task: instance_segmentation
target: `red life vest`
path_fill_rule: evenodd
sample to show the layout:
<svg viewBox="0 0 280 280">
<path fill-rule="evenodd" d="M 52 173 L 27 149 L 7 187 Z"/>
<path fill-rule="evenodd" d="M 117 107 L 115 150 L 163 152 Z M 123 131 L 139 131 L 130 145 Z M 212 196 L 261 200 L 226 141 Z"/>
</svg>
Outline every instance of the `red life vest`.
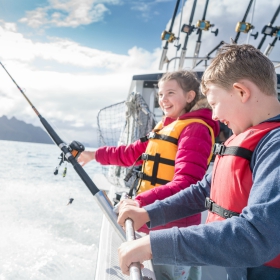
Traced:
<svg viewBox="0 0 280 280">
<path fill-rule="evenodd" d="M 250 192 L 253 184 L 252 177 L 252 172 L 250 168 L 250 161 L 242 157 L 226 153 L 223 155 L 217 155 L 213 166 L 211 187 L 210 198 L 212 202 L 220 207 L 224 208 L 224 210 L 229 210 L 229 213 L 241 213 L 243 208 L 247 206 Z M 280 122 L 267 122 L 255 126 L 236 136 L 234 135 L 227 140 L 224 145 L 228 150 L 233 150 L 236 148 L 240 149 L 244 148 L 252 152 L 253 152 L 260 140 L 270 131 L 280 126 Z M 209 211 L 206 223 L 224 220 L 225 218 L 213 212 Z M 274 259 L 264 265 L 280 268 L 280 254 Z"/>
</svg>

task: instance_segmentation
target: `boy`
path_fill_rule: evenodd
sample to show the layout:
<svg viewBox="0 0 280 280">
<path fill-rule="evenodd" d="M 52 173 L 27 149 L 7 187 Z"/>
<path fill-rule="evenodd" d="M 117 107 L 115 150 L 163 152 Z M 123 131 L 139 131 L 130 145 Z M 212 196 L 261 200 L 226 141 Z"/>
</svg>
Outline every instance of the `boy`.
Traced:
<svg viewBox="0 0 280 280">
<path fill-rule="evenodd" d="M 184 228 L 177 228 L 155 231 L 151 231 L 149 235 L 135 241 L 123 243 L 119 249 L 120 266 L 124 274 L 129 274 L 129 268 L 130 263 L 153 258 L 154 264 L 189 265 L 214 265 L 226 267 L 229 280 L 251 279 L 280 279 L 280 141 L 280 104 L 277 97 L 275 69 L 271 61 L 258 50 L 250 45 L 225 45 L 206 70 L 202 78 L 202 90 L 213 110 L 213 119 L 218 120 L 227 125 L 233 131 L 233 135 L 223 144 L 215 148 L 216 157 L 212 173 L 205 176 L 202 181 L 166 199 L 141 208 L 130 205 L 129 201 L 123 201 L 118 220 L 122 227 L 126 218 L 133 218 L 136 231 L 143 224 L 149 222 L 149 226 L 153 227 L 209 209 L 206 224 Z"/>
</svg>

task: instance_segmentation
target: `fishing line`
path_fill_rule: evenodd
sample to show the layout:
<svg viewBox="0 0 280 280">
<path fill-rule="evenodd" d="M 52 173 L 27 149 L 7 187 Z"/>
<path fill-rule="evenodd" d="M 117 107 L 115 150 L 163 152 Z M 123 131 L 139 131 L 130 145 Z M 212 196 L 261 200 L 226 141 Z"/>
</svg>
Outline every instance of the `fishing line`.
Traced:
<svg viewBox="0 0 280 280">
<path fill-rule="evenodd" d="M 181 45 L 180 42 L 180 32 L 182 21 L 183 11 L 186 1 L 187 0 L 184 0 L 182 3 L 181 11 L 180 22 L 178 28 L 178 36 L 177 34 L 178 45 L 176 49 L 176 53 L 175 57 L 177 57 L 177 54 Z M 175 58 L 174 65 L 174 71 L 176 68 L 176 60 Z"/>
<path fill-rule="evenodd" d="M 254 14 L 256 2 L 256 0 L 255 0 L 253 6 L 253 8 L 251 16 L 250 22 L 253 23 Z M 245 43 L 249 44 L 250 37 L 250 33 L 253 33 L 252 32 L 252 29 L 251 31 L 249 34 L 248 32 L 247 38 L 247 42 Z"/>
</svg>

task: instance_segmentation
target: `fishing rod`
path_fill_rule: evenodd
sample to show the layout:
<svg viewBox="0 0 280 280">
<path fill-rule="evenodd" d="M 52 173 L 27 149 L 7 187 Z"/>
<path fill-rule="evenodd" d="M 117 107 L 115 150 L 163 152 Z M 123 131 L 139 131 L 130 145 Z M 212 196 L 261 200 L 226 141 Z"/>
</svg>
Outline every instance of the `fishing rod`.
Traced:
<svg viewBox="0 0 280 280">
<path fill-rule="evenodd" d="M 275 37 L 273 41 L 271 42 L 273 43 L 269 43 L 265 51 L 264 50 L 264 55 L 268 57 L 272 51 L 278 39 L 280 40 L 280 27 L 276 27 L 278 28 L 275 28 L 274 33 Z"/>
<path fill-rule="evenodd" d="M 188 39 L 192 32 L 193 32 L 194 28 L 194 27 L 192 24 L 194 14 L 196 6 L 197 0 L 194 0 L 190 17 L 189 24 L 184 24 L 182 27 L 181 32 L 182 32 L 186 33 L 185 42 L 184 40 L 184 45 L 181 51 L 181 54 L 179 62 L 179 69 L 182 69 L 184 64 L 186 54 Z"/>
<path fill-rule="evenodd" d="M 235 38 L 232 42 L 237 44 L 237 42 L 238 40 L 241 32 L 246 33 L 247 33 L 251 30 L 255 28 L 254 27 L 251 23 L 246 22 L 246 19 L 251 8 L 252 4 L 254 0 L 250 0 L 250 1 L 247 8 L 243 18 L 241 22 L 237 22 L 237 24 L 235 30 L 237 33 Z M 250 35 L 254 37 L 255 40 L 258 36 L 258 32 L 256 34 L 252 34 Z"/>
<path fill-rule="evenodd" d="M 274 36 L 273 35 L 275 31 L 275 27 L 272 26 L 274 23 L 280 11 L 280 3 L 272 18 L 269 24 L 264 26 L 261 33 L 263 34 L 263 36 L 257 48 L 258 49 L 260 50 L 265 40 L 267 35 L 272 36 Z"/>
<path fill-rule="evenodd" d="M 207 60 L 211 59 L 210 58 L 210 55 L 218 49 L 224 44 L 226 43 L 223 41 L 222 41 L 213 49 L 205 56 L 206 58 L 207 59 L 202 59 L 194 66 L 198 66 L 202 61 L 205 61 L 207 64 Z"/>
<path fill-rule="evenodd" d="M 168 48 L 168 44 L 173 42 L 176 38 L 174 34 L 175 33 L 172 33 L 174 23 L 175 19 L 178 9 L 180 1 L 181 0 L 177 0 L 173 14 L 170 26 L 169 31 L 163 31 L 161 35 L 161 39 L 164 40 L 166 40 L 165 46 L 163 48 L 159 66 L 159 70 L 162 70 L 163 68 L 164 63 L 167 63 L 168 61 L 167 56 L 166 56 Z"/>
<path fill-rule="evenodd" d="M 197 58 L 199 54 L 201 43 L 202 31 L 208 31 L 210 27 L 214 27 L 214 24 L 212 24 L 208 21 L 205 20 L 209 2 L 209 0 L 206 0 L 202 19 L 197 22 L 196 26 L 197 30 L 198 38 L 196 42 L 196 45 L 194 53 L 193 66 L 192 68 L 195 68 L 196 64 Z M 214 30 L 216 31 L 211 31 L 211 33 L 214 33 L 216 37 L 218 34 L 218 29 Z"/>
<path fill-rule="evenodd" d="M 118 234 L 122 241 L 126 240 L 124 231 L 121 226 L 117 223 L 117 217 L 116 213 L 114 213 L 112 204 L 104 191 L 100 191 L 82 167 L 76 160 L 79 155 L 84 147 L 78 141 L 74 141 L 68 146 L 59 136 L 47 121 L 39 112 L 31 102 L 26 95 L 7 70 L 1 62 L 0 63 L 5 71 L 22 94 L 40 120 L 42 124 L 56 145 L 61 149 L 64 159 L 68 162 L 72 164 L 75 170 L 79 176 L 88 188 L 96 200 L 101 209 L 111 224 Z"/>
<path fill-rule="evenodd" d="M 246 10 L 244 17 L 243 17 L 242 21 L 237 23 L 235 31 L 237 32 L 235 39 L 234 38 L 233 43 L 237 43 L 238 40 L 241 32 L 246 33 L 247 33 L 252 29 L 255 27 L 249 23 L 245 22 L 251 7 L 254 0 L 250 0 L 249 4 Z M 222 45 L 226 42 L 222 41 L 217 45 L 217 46 L 206 55 L 207 58 L 210 59 L 210 55 L 215 51 Z M 255 37 L 255 39 L 256 39 L 258 35 L 258 33 L 251 35 Z M 194 66 L 198 66 L 203 60 L 201 60 Z M 206 59 L 205 62 L 207 61 Z"/>
</svg>

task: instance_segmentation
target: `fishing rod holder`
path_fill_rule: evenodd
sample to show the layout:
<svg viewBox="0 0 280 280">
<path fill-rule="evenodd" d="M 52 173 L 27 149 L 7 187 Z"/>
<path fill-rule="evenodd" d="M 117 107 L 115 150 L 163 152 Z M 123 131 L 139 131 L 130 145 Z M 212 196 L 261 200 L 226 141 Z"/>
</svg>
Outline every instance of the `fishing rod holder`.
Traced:
<svg viewBox="0 0 280 280">
<path fill-rule="evenodd" d="M 169 41 L 167 42 L 171 43 L 175 40 L 179 38 L 175 37 L 175 34 L 171 32 L 169 32 L 165 30 L 164 30 L 161 35 L 161 40 L 165 41 Z"/>
</svg>

